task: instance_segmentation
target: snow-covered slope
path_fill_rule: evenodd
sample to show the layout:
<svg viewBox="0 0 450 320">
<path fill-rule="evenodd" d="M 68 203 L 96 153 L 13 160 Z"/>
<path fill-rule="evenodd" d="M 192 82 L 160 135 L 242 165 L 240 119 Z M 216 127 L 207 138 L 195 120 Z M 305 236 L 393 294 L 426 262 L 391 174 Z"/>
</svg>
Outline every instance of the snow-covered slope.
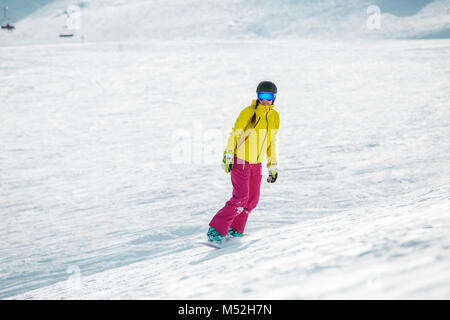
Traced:
<svg viewBox="0 0 450 320">
<path fill-rule="evenodd" d="M 70 0 L 37 1 L 44 6 L 30 5 L 28 0 L 18 0 L 11 4 L 10 15 L 16 22 L 17 29 L 10 33 L 0 32 L 1 45 L 12 45 L 20 43 L 52 43 L 64 41 L 130 41 L 154 39 L 164 40 L 209 39 L 290 39 L 294 38 L 333 39 L 432 38 L 446 38 L 450 37 L 450 0 L 422 1 L 424 4 L 415 14 L 398 16 L 389 12 L 392 8 L 386 1 L 350 0 L 281 1 L 241 0 L 228 1 L 220 0 L 126 0 L 89 0 L 74 2 Z M 77 40 L 59 39 L 58 35 L 68 19 L 63 12 L 71 5 L 78 5 L 81 10 L 81 27 L 77 32 Z M 368 8 L 377 4 L 381 13 L 378 27 L 368 26 L 368 22 L 377 12 Z M 401 6 L 392 12 L 403 12 Z M 402 7 L 408 6 L 408 2 L 404 1 Z"/>
<path fill-rule="evenodd" d="M 182 251 L 85 277 L 79 269 L 74 268 L 66 281 L 14 297 L 16 299 L 344 299 L 441 299 L 450 297 L 450 235 L 448 227 L 450 223 L 450 201 L 437 200 L 448 197 L 450 186 L 446 185 L 432 191 L 423 190 L 414 196 L 419 205 L 408 202 L 390 205 L 372 210 L 352 210 L 345 213 L 307 220 L 294 225 L 256 231 L 239 242 L 235 240 L 221 251 L 200 246 L 189 247 Z"/>
<path fill-rule="evenodd" d="M 260 41 L 166 41 L 0 47 L 0 298 L 251 298 L 332 298 L 337 297 L 450 298 L 450 241 L 449 237 L 450 151 L 449 64 L 450 44 L 447 40 L 409 41 Z M 249 219 L 248 236 L 238 247 L 217 251 L 195 245 L 195 241 L 205 233 L 211 217 L 231 195 L 230 177 L 221 171 L 220 162 L 227 134 L 241 108 L 251 103 L 258 80 L 270 78 L 280 87 L 276 107 L 282 119 L 279 140 L 280 177 L 275 184 L 263 183 L 260 203 Z"/>
</svg>

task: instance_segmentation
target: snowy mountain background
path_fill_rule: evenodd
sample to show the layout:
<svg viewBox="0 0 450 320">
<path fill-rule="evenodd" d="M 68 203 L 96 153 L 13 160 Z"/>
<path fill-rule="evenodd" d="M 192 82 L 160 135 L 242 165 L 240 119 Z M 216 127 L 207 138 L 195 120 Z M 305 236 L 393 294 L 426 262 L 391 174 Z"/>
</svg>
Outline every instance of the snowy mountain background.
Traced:
<svg viewBox="0 0 450 320">
<path fill-rule="evenodd" d="M 58 42 L 57 34 L 66 21 L 65 10 L 73 4 L 81 9 L 81 25 L 78 34 L 85 41 L 114 41 L 154 39 L 164 40 L 203 39 L 295 39 L 299 38 L 342 39 L 372 38 L 377 39 L 450 38 L 450 0 L 444 0 L 285 0 L 278 1 L 264 0 L 173 0 L 169 1 L 157 0 L 87 0 L 83 1 L 61 0 L 1 0 L 2 9 L 7 4 L 10 20 L 16 22 L 17 28 L 13 36 L 2 34 L 2 43 L 27 43 Z M 380 22 L 378 27 L 367 27 L 367 18 L 374 15 L 373 6 L 379 7 Z"/>
<path fill-rule="evenodd" d="M 335 298 L 450 299 L 450 71 L 450 1 L 155 1 L 88 0 L 84 1 L 0 1 L 8 7 L 7 19 L 17 27 L 14 31 L 0 31 L 0 299 L 214 299 L 320 299 Z M 279 87 L 276 108 L 280 114 L 279 150 L 280 174 L 276 184 L 262 183 L 260 202 L 250 217 L 245 239 L 221 250 L 212 250 L 195 243 L 205 234 L 209 221 L 231 195 L 231 182 L 219 166 L 226 138 L 240 109 L 250 104 L 258 81 L 271 78 Z M 72 38 L 58 37 L 67 19 L 64 12 L 70 4 L 81 8 L 81 26 Z M 368 20 L 373 13 L 373 6 L 380 8 L 380 28 L 368 28 Z"/>
</svg>

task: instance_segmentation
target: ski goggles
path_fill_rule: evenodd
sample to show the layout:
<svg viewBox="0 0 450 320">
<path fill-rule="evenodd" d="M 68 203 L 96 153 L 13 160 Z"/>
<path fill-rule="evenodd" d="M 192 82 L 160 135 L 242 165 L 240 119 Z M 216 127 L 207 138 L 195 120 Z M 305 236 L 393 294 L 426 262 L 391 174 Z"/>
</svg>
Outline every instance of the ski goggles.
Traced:
<svg viewBox="0 0 450 320">
<path fill-rule="evenodd" d="M 257 92 L 258 99 L 261 100 L 265 100 L 272 101 L 276 96 L 276 94 L 268 92 L 259 92 L 258 94 Z"/>
</svg>

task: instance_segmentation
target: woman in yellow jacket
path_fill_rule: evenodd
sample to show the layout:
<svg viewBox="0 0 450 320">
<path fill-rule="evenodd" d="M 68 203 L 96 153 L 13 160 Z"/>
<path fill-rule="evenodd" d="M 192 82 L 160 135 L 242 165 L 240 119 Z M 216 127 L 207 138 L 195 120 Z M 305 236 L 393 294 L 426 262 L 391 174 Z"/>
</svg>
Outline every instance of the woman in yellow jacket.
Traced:
<svg viewBox="0 0 450 320">
<path fill-rule="evenodd" d="M 279 128 L 279 113 L 273 108 L 277 92 L 277 88 L 273 82 L 267 81 L 262 81 L 257 88 L 258 99 L 252 101 L 251 105 L 242 110 L 237 119 L 228 140 L 227 146 L 223 158 L 223 167 L 227 173 L 230 172 L 233 189 L 232 197 L 216 214 L 210 222 L 207 236 L 209 241 L 221 243 L 225 236 L 238 237 L 243 235 L 248 216 L 258 203 L 262 176 L 262 168 L 261 163 L 266 153 L 267 157 L 267 167 L 269 171 L 267 182 L 272 183 L 276 181 L 278 174 L 276 152 L 276 135 Z"/>
</svg>

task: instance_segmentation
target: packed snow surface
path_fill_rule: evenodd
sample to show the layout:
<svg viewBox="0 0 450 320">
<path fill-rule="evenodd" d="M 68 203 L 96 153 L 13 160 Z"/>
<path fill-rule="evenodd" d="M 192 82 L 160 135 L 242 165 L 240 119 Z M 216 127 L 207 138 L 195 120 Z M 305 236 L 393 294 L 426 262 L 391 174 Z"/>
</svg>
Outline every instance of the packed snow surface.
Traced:
<svg viewBox="0 0 450 320">
<path fill-rule="evenodd" d="M 384 41 L 296 41 L 164 41 L 43 45 L 0 48 L 0 93 L 2 114 L 0 118 L 0 297 L 13 299 L 106 298 L 450 298 L 450 63 L 450 41 L 442 40 Z M 239 111 L 251 102 L 257 82 L 268 78 L 276 82 L 280 91 L 275 104 L 281 119 L 279 137 L 279 178 L 275 184 L 262 183 L 260 203 L 249 218 L 246 239 L 222 250 L 209 249 L 196 243 L 206 232 L 209 221 L 231 195 L 230 177 L 219 167 L 225 141 Z"/>
</svg>

